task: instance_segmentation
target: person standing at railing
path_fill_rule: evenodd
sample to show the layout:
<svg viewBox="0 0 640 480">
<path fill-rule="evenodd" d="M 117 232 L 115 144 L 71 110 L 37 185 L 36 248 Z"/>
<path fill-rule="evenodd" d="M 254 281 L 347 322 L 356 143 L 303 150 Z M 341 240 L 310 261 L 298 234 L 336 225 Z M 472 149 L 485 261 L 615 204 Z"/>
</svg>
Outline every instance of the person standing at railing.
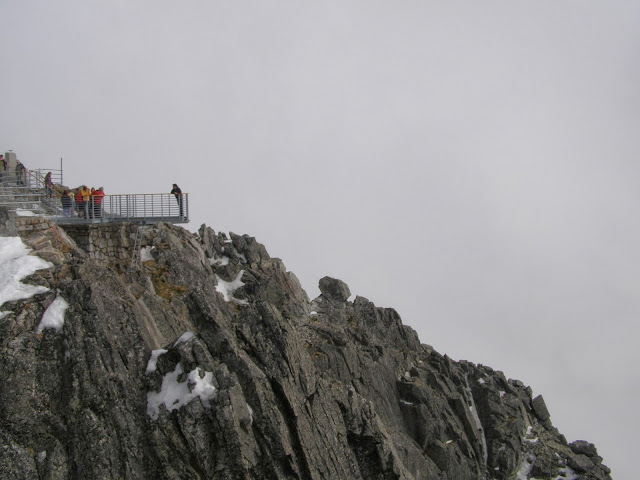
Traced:
<svg viewBox="0 0 640 480">
<path fill-rule="evenodd" d="M 173 188 L 170 193 L 174 195 L 178 203 L 179 207 L 179 216 L 183 218 L 183 203 L 182 192 L 178 185 L 174 183 Z"/>
<path fill-rule="evenodd" d="M 45 177 L 44 180 L 46 192 L 47 197 L 51 198 L 52 196 L 53 191 L 52 172 L 48 172 Z"/>
<path fill-rule="evenodd" d="M 100 188 L 92 193 L 93 207 L 93 218 L 102 218 L 102 203 L 104 195 L 105 195 L 103 187 L 98 187 Z"/>
<path fill-rule="evenodd" d="M 24 179 L 23 177 L 25 173 L 26 169 L 22 163 L 21 164 L 20 160 L 16 160 L 15 172 L 16 176 L 16 184 L 19 185 L 25 185 Z"/>
<path fill-rule="evenodd" d="M 85 185 L 81 185 L 78 189 L 76 196 L 76 208 L 78 213 L 78 217 L 88 219 L 89 217 L 89 212 L 90 192 Z"/>
<path fill-rule="evenodd" d="M 90 212 L 91 192 L 87 186 L 82 186 L 81 189 L 84 216 L 85 220 L 90 218 Z"/>
<path fill-rule="evenodd" d="M 68 190 L 65 189 L 61 197 L 61 202 L 63 210 L 63 216 L 66 217 L 71 217 L 72 213 L 72 193 Z"/>
<path fill-rule="evenodd" d="M 82 186 L 77 189 L 75 196 L 77 217 L 82 217 L 83 207 L 83 205 Z"/>
<path fill-rule="evenodd" d="M 5 173 L 7 169 L 7 162 L 5 158 L 4 159 L 4 155 L 0 154 L 0 183 L 4 183 L 4 177 L 6 173 Z"/>
</svg>

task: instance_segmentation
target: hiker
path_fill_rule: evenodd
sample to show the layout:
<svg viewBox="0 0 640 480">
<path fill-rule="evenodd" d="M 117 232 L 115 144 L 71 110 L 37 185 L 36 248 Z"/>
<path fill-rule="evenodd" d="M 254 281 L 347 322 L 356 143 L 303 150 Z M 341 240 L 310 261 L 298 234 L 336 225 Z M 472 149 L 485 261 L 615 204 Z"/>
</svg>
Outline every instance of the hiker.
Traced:
<svg viewBox="0 0 640 480">
<path fill-rule="evenodd" d="M 4 158 L 4 155 L 0 154 L 0 183 L 3 183 L 4 178 L 6 170 L 7 170 L 7 162 Z"/>
<path fill-rule="evenodd" d="M 76 206 L 77 216 L 81 218 L 83 217 L 84 206 L 83 203 L 83 194 L 82 194 L 84 186 L 81 186 L 77 188 L 76 196 L 75 194 Z"/>
<path fill-rule="evenodd" d="M 72 215 L 72 195 L 70 191 L 66 189 L 65 189 L 61 197 L 61 202 L 63 210 L 63 216 L 66 217 L 71 217 Z"/>
<path fill-rule="evenodd" d="M 174 183 L 173 188 L 170 193 L 174 195 L 178 203 L 179 207 L 179 216 L 183 218 L 183 203 L 182 192 L 178 185 Z"/>
<path fill-rule="evenodd" d="M 48 198 L 52 197 L 53 190 L 52 173 L 53 172 L 48 172 L 45 177 L 44 180 L 46 190 L 46 194 Z"/>
<path fill-rule="evenodd" d="M 16 181 L 16 185 L 25 185 L 23 178 L 24 173 L 26 169 L 25 169 L 24 165 L 19 161 L 18 159 L 15 167 Z"/>
<path fill-rule="evenodd" d="M 93 210 L 93 218 L 102 218 L 102 203 L 104 195 L 104 188 L 100 186 L 98 190 L 92 190 Z"/>
<path fill-rule="evenodd" d="M 90 212 L 91 192 L 87 186 L 82 186 L 81 189 L 82 200 L 83 206 L 84 218 L 89 220 L 90 216 Z"/>
</svg>

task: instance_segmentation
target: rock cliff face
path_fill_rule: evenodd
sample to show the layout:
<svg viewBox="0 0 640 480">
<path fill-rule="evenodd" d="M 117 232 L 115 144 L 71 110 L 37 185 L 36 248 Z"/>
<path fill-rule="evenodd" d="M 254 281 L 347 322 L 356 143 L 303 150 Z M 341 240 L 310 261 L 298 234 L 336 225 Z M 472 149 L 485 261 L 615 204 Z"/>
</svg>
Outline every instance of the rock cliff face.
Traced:
<svg viewBox="0 0 640 480">
<path fill-rule="evenodd" d="M 468 362 L 455 362 L 424 345 L 393 309 L 379 308 L 359 295 L 352 303 L 346 283 L 327 277 L 320 280 L 321 295 L 311 302 L 293 274 L 252 237 L 220 234 L 202 225 L 197 235 L 172 225 L 126 226 L 103 240 L 106 248 L 121 250 L 122 255 L 98 255 L 101 246 L 77 242 L 59 228 L 39 220 L 38 226 L 10 218 L 0 211 L 0 236 L 20 235 L 33 252 L 49 262 L 49 267 L 27 277 L 23 283 L 46 287 L 48 291 L 1 305 L 0 327 L 0 479 L 424 479 L 611 479 L 593 444 L 583 441 L 569 443 L 552 425 L 544 400 L 517 380 L 507 380 L 501 372 Z M 67 304 L 61 328 L 42 328 L 41 319 L 61 297 Z"/>
</svg>

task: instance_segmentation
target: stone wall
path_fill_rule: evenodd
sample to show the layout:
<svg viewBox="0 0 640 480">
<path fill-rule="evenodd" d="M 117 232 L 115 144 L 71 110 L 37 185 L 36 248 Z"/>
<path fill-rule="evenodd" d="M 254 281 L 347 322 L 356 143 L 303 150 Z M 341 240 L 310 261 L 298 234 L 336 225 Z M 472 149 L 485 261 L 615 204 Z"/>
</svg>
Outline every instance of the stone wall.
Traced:
<svg viewBox="0 0 640 480">
<path fill-rule="evenodd" d="M 46 218 L 45 217 L 15 217 L 13 221 L 14 221 L 16 228 L 19 233 L 25 233 L 41 231 L 47 230 L 53 227 L 51 221 Z"/>
<path fill-rule="evenodd" d="M 82 250 L 99 262 L 117 267 L 124 271 L 130 266 L 136 240 L 136 235 L 139 225 L 131 223 L 115 223 L 113 224 L 85 224 L 60 226 L 78 246 Z M 54 224 L 48 219 L 44 217 L 17 217 L 11 215 L 14 224 L 18 234 L 24 237 L 33 233 L 42 232 L 54 228 Z M 138 241 L 138 250 L 150 244 L 154 234 L 151 226 L 141 226 Z"/>
<path fill-rule="evenodd" d="M 75 241 L 78 246 L 96 260 L 125 269 L 130 265 L 136 240 L 137 224 L 127 223 L 119 223 L 117 224 L 83 225 L 68 225 L 62 226 L 67 234 Z M 144 233 L 150 227 L 141 227 L 138 242 L 138 247 L 147 245 Z"/>
</svg>

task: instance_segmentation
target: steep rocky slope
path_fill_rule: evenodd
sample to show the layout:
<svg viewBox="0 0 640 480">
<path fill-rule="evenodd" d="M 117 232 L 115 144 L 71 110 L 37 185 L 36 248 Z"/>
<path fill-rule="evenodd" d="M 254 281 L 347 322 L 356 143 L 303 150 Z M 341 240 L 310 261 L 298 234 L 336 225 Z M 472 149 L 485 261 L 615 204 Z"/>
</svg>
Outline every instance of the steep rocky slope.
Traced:
<svg viewBox="0 0 640 480">
<path fill-rule="evenodd" d="M 20 235 L 49 265 L 23 281 L 49 289 L 28 299 L 6 302 L 0 309 L 7 312 L 0 320 L 0 479 L 192 479 L 542 479 L 611 479 L 593 444 L 583 441 L 569 443 L 552 425 L 543 397 L 532 398 L 530 388 L 488 367 L 450 360 L 419 340 L 393 309 L 379 308 L 360 295 L 351 303 L 348 285 L 327 276 L 320 281 L 321 296 L 310 302 L 295 276 L 252 237 L 217 233 L 203 225 L 197 235 L 170 225 L 145 226 L 125 225 L 101 234 L 102 225 L 67 233 L 45 221 L 13 220 L 0 211 L 0 236 Z M 67 301 L 63 327 L 39 329 L 41 318 L 57 297 Z"/>
</svg>

